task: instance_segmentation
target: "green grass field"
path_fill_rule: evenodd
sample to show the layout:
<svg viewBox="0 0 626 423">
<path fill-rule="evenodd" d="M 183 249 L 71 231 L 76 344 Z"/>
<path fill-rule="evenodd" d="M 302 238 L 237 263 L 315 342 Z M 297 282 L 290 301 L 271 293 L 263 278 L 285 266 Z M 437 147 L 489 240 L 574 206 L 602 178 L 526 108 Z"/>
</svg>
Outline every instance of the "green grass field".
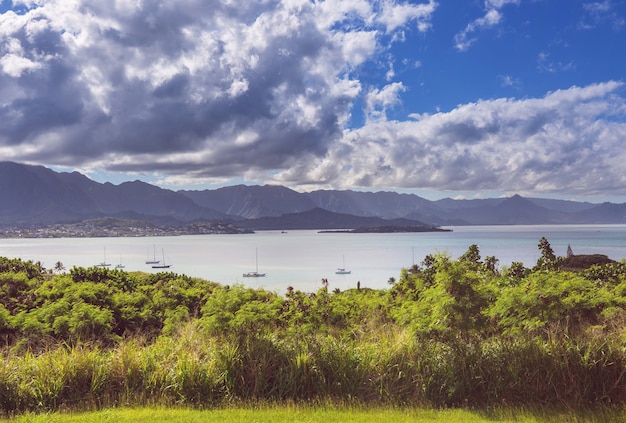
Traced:
<svg viewBox="0 0 626 423">
<path fill-rule="evenodd" d="M 196 410 L 172 408 L 119 408 L 83 413 L 67 413 L 25 414 L 13 419 L 4 419 L 0 421 L 8 421 L 16 423 L 69 423 L 148 422 L 182 422 L 186 423 L 207 422 L 233 423 L 238 422 L 256 423 L 267 422 L 277 423 L 286 422 L 326 423 L 353 422 L 388 422 L 401 423 L 405 422 L 418 423 L 447 422 L 453 423 L 506 422 L 525 423 L 542 422 L 626 422 L 626 414 L 613 411 L 589 411 L 584 413 L 534 412 L 518 412 L 511 410 L 486 412 L 455 409 L 439 410 L 427 410 L 384 408 L 357 408 L 279 406 L 273 407 L 220 409 L 212 410 Z"/>
</svg>

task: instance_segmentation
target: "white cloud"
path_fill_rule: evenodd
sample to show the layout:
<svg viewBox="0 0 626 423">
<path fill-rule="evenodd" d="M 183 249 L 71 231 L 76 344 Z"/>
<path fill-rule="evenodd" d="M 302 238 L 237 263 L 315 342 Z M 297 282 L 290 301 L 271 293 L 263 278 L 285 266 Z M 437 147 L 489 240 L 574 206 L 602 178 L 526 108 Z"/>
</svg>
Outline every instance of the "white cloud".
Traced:
<svg viewBox="0 0 626 423">
<path fill-rule="evenodd" d="M 387 33 L 390 33 L 412 21 L 416 21 L 417 25 L 417 29 L 421 32 L 427 31 L 431 26 L 431 19 L 437 7 L 437 3 L 433 0 L 429 0 L 429 3 L 417 4 L 402 3 L 392 0 L 387 0 L 382 2 L 382 12 L 378 20 L 385 25 Z"/>
<path fill-rule="evenodd" d="M 458 51 L 466 51 L 477 39 L 474 34 L 482 30 L 491 28 L 498 25 L 504 17 L 500 11 L 504 6 L 511 4 L 519 4 L 520 0 L 486 0 L 484 5 L 485 13 L 484 15 L 469 23 L 462 31 L 455 35 L 455 46 Z"/>
<path fill-rule="evenodd" d="M 348 28 L 354 29 L 372 25 L 374 19 L 374 15 L 371 2 L 364 0 L 326 0 L 317 4 L 316 11 L 316 21 L 320 27 L 325 29 L 330 28 L 336 25 L 343 25 Z"/>
<path fill-rule="evenodd" d="M 499 9 L 507 5 L 512 4 L 518 5 L 519 4 L 521 0 L 486 0 L 485 5 L 486 9 L 493 8 Z"/>
<path fill-rule="evenodd" d="M 16 78 L 20 77 L 25 72 L 32 71 L 43 67 L 48 57 L 44 56 L 37 52 L 26 53 L 19 39 L 12 37 L 7 37 L 2 46 L 0 46 L 0 67 L 3 72 L 11 77 Z"/>
<path fill-rule="evenodd" d="M 0 143 L 3 159 L 124 172 L 159 172 L 174 181 L 180 175 L 194 175 L 200 179 L 225 178 L 247 174 L 265 175 L 297 164 L 302 157 L 323 157 L 332 143 L 341 138 L 355 103 L 363 94 L 359 68 L 383 58 L 390 43 L 403 41 L 403 31 L 426 31 L 437 5 L 434 0 L 415 2 L 392 0 L 267 0 L 260 2 L 185 0 L 131 0 L 104 2 L 85 0 L 21 1 L 27 8 L 18 14 L 8 11 L 0 15 Z M 384 116 L 386 110 L 398 102 L 399 83 L 384 87 L 373 87 L 367 97 L 371 115 Z"/>
<path fill-rule="evenodd" d="M 381 89 L 373 89 L 368 92 L 365 97 L 365 113 L 369 120 L 386 118 L 386 111 L 390 108 L 395 106 L 401 103 L 400 94 L 406 90 L 403 84 L 399 82 L 386 85 Z"/>
<path fill-rule="evenodd" d="M 336 34 L 334 38 L 335 43 L 343 54 L 342 61 L 347 64 L 349 68 L 358 67 L 370 58 L 375 52 L 378 45 L 375 31 L 357 31 L 359 32 L 341 33 Z"/>
<path fill-rule="evenodd" d="M 619 13 L 620 6 L 613 1 L 609 0 L 605 0 L 600 2 L 588 2 L 583 4 L 583 9 L 585 13 L 579 25 L 579 28 L 588 30 L 593 29 L 599 26 L 610 25 L 614 31 L 619 31 L 625 27 L 626 19 L 623 13 Z"/>
<path fill-rule="evenodd" d="M 519 79 L 515 78 L 510 75 L 499 75 L 498 77 L 500 80 L 502 86 L 506 87 L 519 88 L 521 87 L 521 83 Z"/>
<path fill-rule="evenodd" d="M 3 72 L 12 77 L 16 78 L 21 76 L 23 72 L 38 69 L 41 65 L 41 64 L 34 62 L 27 58 L 14 54 L 9 53 L 0 58 L 0 66 Z"/>
<path fill-rule="evenodd" d="M 618 94 L 624 86 L 618 81 L 549 92 L 545 97 L 519 100 L 509 99 L 495 99 L 462 105 L 447 113 L 414 115 L 414 121 L 397 122 L 383 119 L 373 120 L 363 127 L 346 133 L 341 141 L 333 145 L 323 161 L 277 175 L 277 181 L 294 183 L 314 181 L 339 188 L 360 187 L 410 188 L 465 191 L 501 190 L 511 192 L 577 193 L 608 192 L 626 194 L 626 176 L 623 171 L 626 153 L 620 145 L 626 137 L 626 102 Z"/>
<path fill-rule="evenodd" d="M 0 15 L 0 154 L 3 159 L 102 171 L 160 174 L 163 181 L 250 179 L 309 185 L 465 189 L 534 187 L 547 191 L 568 187 L 575 191 L 625 186 L 622 174 L 625 108 L 621 84 L 612 82 L 550 93 L 543 98 L 486 100 L 458 106 L 455 110 L 428 115 L 412 115 L 409 121 L 390 121 L 387 117 L 411 87 L 400 79 L 391 45 L 406 41 L 411 32 L 429 30 L 437 5 L 436 1 L 362 0 L 270 0 L 246 2 L 191 0 L 137 0 L 98 2 L 87 0 L 22 1 L 29 8 L 19 15 L 9 11 Z M 458 43 L 468 48 L 481 31 L 502 24 L 504 7 L 519 3 L 514 0 L 489 0 L 484 3 L 484 14 L 468 24 Z M 569 64 L 552 63 L 546 54 L 538 62 L 543 71 L 562 70 Z M 399 69 L 422 66 L 416 58 L 405 58 Z M 350 130 L 350 122 L 364 118 L 365 126 Z M 517 81 L 505 74 L 501 83 L 514 87 Z"/>
</svg>

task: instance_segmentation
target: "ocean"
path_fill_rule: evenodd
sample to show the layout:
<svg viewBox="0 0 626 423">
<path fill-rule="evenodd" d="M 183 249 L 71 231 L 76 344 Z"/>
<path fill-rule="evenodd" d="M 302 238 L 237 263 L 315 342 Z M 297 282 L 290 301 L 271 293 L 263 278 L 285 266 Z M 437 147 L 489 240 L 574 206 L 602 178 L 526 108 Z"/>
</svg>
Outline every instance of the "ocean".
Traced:
<svg viewBox="0 0 626 423">
<path fill-rule="evenodd" d="M 604 254 L 615 260 L 626 258 L 626 225 L 518 225 L 513 226 L 469 226 L 449 227 L 453 232 L 375 234 L 329 233 L 307 230 L 281 231 L 260 231 L 254 234 L 224 235 L 197 235 L 165 237 L 17 239 L 0 239 L 0 256 L 39 261 L 47 268 L 53 268 L 56 262 L 61 261 L 68 271 L 73 266 L 89 267 L 104 261 L 111 263 L 111 269 L 121 262 L 127 271 L 159 272 L 163 269 L 153 269 L 145 261 L 153 256 L 172 265 L 168 271 L 206 279 L 223 284 L 242 284 L 284 293 L 288 286 L 308 292 L 320 289 L 322 279 L 328 279 L 330 290 L 354 288 L 359 282 L 361 287 L 380 289 L 388 287 L 389 278 L 398 278 L 402 269 L 420 263 L 427 254 L 444 253 L 455 259 L 465 252 L 470 245 L 478 244 L 482 257 L 493 256 L 499 259 L 500 269 L 516 260 L 531 268 L 541 255 L 537 245 L 541 237 L 546 237 L 557 255 L 565 256 L 569 244 L 575 254 Z M 258 262 L 258 272 L 267 274 L 260 278 L 244 278 L 243 273 L 255 270 Z M 351 270 L 350 274 L 338 275 L 334 272 L 341 267 Z"/>
</svg>

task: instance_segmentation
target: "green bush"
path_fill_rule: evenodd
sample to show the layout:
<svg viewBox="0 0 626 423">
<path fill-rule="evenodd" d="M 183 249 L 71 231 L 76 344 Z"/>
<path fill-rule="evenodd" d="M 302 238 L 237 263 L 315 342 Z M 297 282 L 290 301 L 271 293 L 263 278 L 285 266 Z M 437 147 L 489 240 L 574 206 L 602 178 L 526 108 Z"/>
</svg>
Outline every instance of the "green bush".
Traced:
<svg viewBox="0 0 626 423">
<path fill-rule="evenodd" d="M 576 272 L 564 271 L 545 238 L 539 244 L 543 256 L 533 270 L 516 263 L 499 271 L 495 256 L 483 260 L 475 244 L 456 260 L 444 254 L 426 256 L 420 265 L 403 270 L 388 290 L 355 289 L 329 292 L 327 285 L 312 294 L 291 288 L 283 295 L 240 285 L 225 286 L 172 273 L 146 274 L 94 268 L 73 268 L 69 274 L 43 275 L 37 264 L 0 258 L 0 330 L 4 344 L 0 358 L 0 406 L 5 413 L 118 405 L 174 404 L 207 407 L 219 404 L 277 401 L 336 402 L 341 403 L 480 407 L 544 405 L 573 408 L 626 405 L 626 268 L 623 263 L 611 263 Z"/>
<path fill-rule="evenodd" d="M 239 336 L 260 334 L 271 329 L 276 326 L 279 313 L 283 305 L 283 299 L 276 294 L 260 289 L 245 288 L 242 284 L 215 289 L 202 308 L 201 326 L 209 333 L 215 335 L 221 335 L 234 334 Z"/>
<path fill-rule="evenodd" d="M 533 273 L 525 279 L 523 284 L 501 291 L 486 313 L 489 317 L 493 318 L 506 333 L 518 333 L 538 330 L 556 324 L 567 330 L 578 329 L 600 323 L 603 310 L 618 304 L 617 297 L 606 288 L 598 285 L 583 276 L 567 272 Z"/>
</svg>

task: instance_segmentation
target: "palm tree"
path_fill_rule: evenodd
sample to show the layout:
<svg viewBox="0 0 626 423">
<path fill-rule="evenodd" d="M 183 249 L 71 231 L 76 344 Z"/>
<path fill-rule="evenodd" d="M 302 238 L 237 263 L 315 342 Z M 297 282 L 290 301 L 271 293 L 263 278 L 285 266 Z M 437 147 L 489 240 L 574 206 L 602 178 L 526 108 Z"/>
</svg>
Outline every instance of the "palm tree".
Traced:
<svg viewBox="0 0 626 423">
<path fill-rule="evenodd" d="M 64 271 L 65 269 L 65 267 L 61 261 L 57 261 L 55 264 L 54 268 L 55 272 L 59 273 Z"/>
</svg>

